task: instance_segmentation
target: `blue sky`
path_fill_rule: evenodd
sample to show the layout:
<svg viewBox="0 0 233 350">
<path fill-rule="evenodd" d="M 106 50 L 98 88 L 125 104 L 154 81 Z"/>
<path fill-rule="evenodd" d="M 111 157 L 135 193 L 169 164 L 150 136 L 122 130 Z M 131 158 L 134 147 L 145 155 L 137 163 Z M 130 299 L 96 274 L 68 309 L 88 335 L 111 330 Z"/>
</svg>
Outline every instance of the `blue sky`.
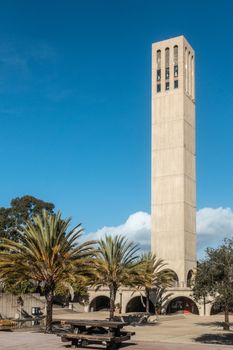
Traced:
<svg viewBox="0 0 233 350">
<path fill-rule="evenodd" d="M 1 1 L 0 24 L 0 137 L 1 169 L 0 206 L 8 206 L 11 198 L 27 194 L 31 194 L 42 199 L 54 202 L 66 217 L 71 215 L 75 222 L 82 222 L 88 233 L 104 226 L 118 226 L 136 211 L 150 212 L 150 125 L 151 43 L 184 33 L 196 52 L 197 162 L 197 208 L 233 208 L 232 182 L 233 176 L 232 151 L 233 147 L 233 95 L 232 91 L 233 72 L 231 68 L 233 59 L 232 37 L 233 31 L 232 22 L 233 4 L 229 1 L 143 1 L 139 0 L 83 1 L 60 0 L 18 1 Z"/>
</svg>

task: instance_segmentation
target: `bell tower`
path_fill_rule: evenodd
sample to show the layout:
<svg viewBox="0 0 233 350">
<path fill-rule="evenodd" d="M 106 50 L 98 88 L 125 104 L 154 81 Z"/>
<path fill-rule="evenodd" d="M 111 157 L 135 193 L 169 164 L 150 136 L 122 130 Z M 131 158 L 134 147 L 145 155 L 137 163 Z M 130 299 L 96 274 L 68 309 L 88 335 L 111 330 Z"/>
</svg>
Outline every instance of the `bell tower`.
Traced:
<svg viewBox="0 0 233 350">
<path fill-rule="evenodd" d="M 168 263 L 168 267 L 176 273 L 178 278 L 177 285 L 186 288 L 191 271 L 196 267 L 196 166 L 195 143 L 195 55 L 194 51 L 183 35 L 165 41 L 157 42 L 152 45 L 152 209 L 152 231 L 151 242 L 152 252 L 156 254 L 158 258 L 162 258 Z"/>
</svg>

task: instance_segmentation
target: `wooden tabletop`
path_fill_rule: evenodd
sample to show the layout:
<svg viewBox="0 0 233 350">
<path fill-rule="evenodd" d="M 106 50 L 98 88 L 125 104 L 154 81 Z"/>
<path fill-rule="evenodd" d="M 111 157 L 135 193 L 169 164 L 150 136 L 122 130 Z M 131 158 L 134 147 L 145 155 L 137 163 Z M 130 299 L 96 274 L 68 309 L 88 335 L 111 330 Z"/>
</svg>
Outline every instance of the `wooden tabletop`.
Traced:
<svg viewBox="0 0 233 350">
<path fill-rule="evenodd" d="M 65 324 L 69 324 L 73 326 L 89 326 L 96 327 L 121 328 L 128 325 L 128 323 L 123 322 L 119 322 L 104 320 L 61 320 L 61 322 Z"/>
</svg>

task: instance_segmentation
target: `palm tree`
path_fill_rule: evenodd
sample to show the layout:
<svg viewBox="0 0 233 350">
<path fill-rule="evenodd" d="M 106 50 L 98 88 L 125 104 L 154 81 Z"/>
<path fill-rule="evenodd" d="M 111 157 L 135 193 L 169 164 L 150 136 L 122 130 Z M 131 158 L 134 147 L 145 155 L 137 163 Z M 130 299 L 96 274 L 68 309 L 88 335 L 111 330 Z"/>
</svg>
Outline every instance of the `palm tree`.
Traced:
<svg viewBox="0 0 233 350">
<path fill-rule="evenodd" d="M 47 311 L 45 332 L 52 333 L 53 296 L 55 288 L 60 284 L 71 288 L 76 279 L 80 280 L 84 283 L 91 270 L 92 257 L 94 252 L 91 241 L 80 244 L 77 241 L 83 231 L 80 224 L 69 232 L 67 232 L 71 219 L 61 219 L 61 213 L 53 214 L 43 211 L 42 215 L 36 215 L 31 220 L 26 222 L 19 233 L 20 239 L 16 242 L 3 238 L 0 243 L 0 279 L 6 282 L 10 279 L 14 279 L 16 282 L 28 280 L 35 281 L 43 288 L 46 299 L 46 307 Z"/>
<path fill-rule="evenodd" d="M 130 241 L 124 236 L 117 235 L 114 237 L 107 235 L 102 239 L 100 240 L 98 244 L 96 264 L 96 274 L 95 285 L 99 288 L 102 286 L 108 286 L 110 293 L 110 320 L 112 320 L 114 316 L 114 310 L 115 306 L 116 294 L 121 285 L 125 286 L 133 284 L 133 276 L 137 275 L 136 267 L 138 266 L 139 262 L 139 258 L 138 254 L 139 246 Z"/>
<path fill-rule="evenodd" d="M 157 259 L 156 255 L 155 255 L 150 252 L 147 253 L 145 253 L 141 256 L 140 269 L 139 274 L 137 278 L 137 283 L 138 285 L 137 290 L 143 290 L 146 298 L 146 312 L 150 313 L 149 312 L 149 306 L 150 300 L 156 296 L 161 300 L 161 292 L 165 293 L 165 288 L 170 287 L 174 284 L 174 279 L 175 277 L 173 272 L 169 269 L 165 268 L 166 264 L 162 259 Z M 154 300 L 154 304 L 156 309 L 156 303 L 158 306 L 158 300 Z"/>
</svg>

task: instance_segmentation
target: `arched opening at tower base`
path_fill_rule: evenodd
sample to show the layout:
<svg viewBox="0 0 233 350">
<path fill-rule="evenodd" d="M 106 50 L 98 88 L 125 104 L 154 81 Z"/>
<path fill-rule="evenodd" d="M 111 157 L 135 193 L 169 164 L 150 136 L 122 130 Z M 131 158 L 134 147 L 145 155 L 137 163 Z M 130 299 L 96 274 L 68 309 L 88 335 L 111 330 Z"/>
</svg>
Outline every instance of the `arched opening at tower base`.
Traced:
<svg viewBox="0 0 233 350">
<path fill-rule="evenodd" d="M 89 311 L 100 311 L 109 310 L 110 306 L 110 298 L 106 296 L 98 296 L 92 300 L 89 307 Z"/>
<path fill-rule="evenodd" d="M 210 315 L 215 315 L 221 313 L 219 314 L 224 314 L 225 310 L 224 305 L 222 305 L 216 302 L 215 304 L 214 302 L 211 308 Z M 233 312 L 233 304 L 230 304 L 228 308 L 230 313 L 232 314 Z"/>
<path fill-rule="evenodd" d="M 193 314 L 199 315 L 198 307 L 197 306 L 193 300 L 187 297 L 178 297 L 173 299 L 169 302 L 169 303 L 167 307 L 166 312 L 168 314 L 181 313 L 188 314 L 192 313 Z"/>
<path fill-rule="evenodd" d="M 128 303 L 126 307 L 126 313 L 141 312 L 146 312 L 146 299 L 145 297 L 137 296 L 135 297 L 133 297 Z M 150 300 L 149 308 L 149 312 L 153 314 L 155 313 L 154 306 L 152 302 Z"/>
</svg>

